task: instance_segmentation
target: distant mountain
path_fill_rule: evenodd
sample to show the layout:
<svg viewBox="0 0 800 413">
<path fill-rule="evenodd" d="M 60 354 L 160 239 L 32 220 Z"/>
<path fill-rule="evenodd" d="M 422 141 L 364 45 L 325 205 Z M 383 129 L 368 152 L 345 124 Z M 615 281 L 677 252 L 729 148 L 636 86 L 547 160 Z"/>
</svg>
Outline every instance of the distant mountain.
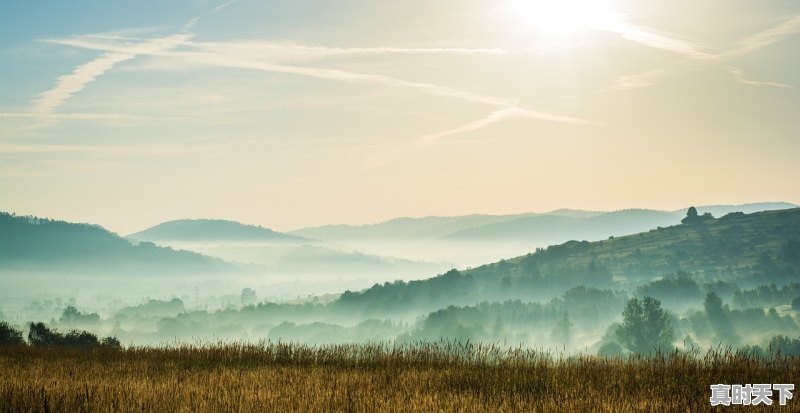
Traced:
<svg viewBox="0 0 800 413">
<path fill-rule="evenodd" d="M 693 222 L 595 242 L 572 241 L 538 250 L 534 253 L 462 271 L 453 270 L 431 279 L 374 286 L 362 292 L 345 292 L 335 304 L 351 310 L 361 309 L 377 317 L 394 312 L 405 312 L 411 315 L 434 310 L 450 305 L 472 305 L 483 301 L 528 300 L 546 299 L 578 286 L 618 289 L 631 289 L 671 274 L 686 273 L 698 284 L 721 283 L 746 288 L 773 283 L 780 285 L 800 280 L 800 208 L 746 214 L 735 212 L 716 218 L 699 218 Z"/>
<path fill-rule="evenodd" d="M 298 229 L 289 233 L 295 235 L 328 241 L 345 242 L 376 240 L 401 240 L 490 241 L 495 242 L 504 241 L 546 245 L 563 242 L 570 239 L 593 240 L 639 232 L 659 227 L 678 224 L 685 214 L 689 206 L 675 211 L 664 211 L 641 209 L 632 209 L 609 212 L 560 209 L 544 213 L 528 213 L 505 215 L 473 215 L 446 217 L 398 218 L 374 224 L 356 226 L 352 225 L 331 225 Z M 797 206 L 784 202 L 735 205 L 719 205 L 697 206 L 698 213 L 709 212 L 717 217 L 733 212 L 749 213 L 770 210 L 789 209 Z"/>
<path fill-rule="evenodd" d="M 395 240 L 424 239 L 433 240 L 446 237 L 451 234 L 472 228 L 488 225 L 501 223 L 527 217 L 544 216 L 578 217 L 593 216 L 598 213 L 594 212 L 565 209 L 544 213 L 528 213 L 504 215 L 473 215 L 446 217 L 434 216 L 418 218 L 402 217 L 379 223 L 356 226 L 352 225 L 331 225 L 298 229 L 289 233 L 328 241 L 350 241 L 374 239 L 379 240 Z"/>
<path fill-rule="evenodd" d="M 272 230 L 258 226 L 248 225 L 233 221 L 209 219 L 183 219 L 163 223 L 128 236 L 130 238 L 143 241 L 162 242 L 211 242 L 215 241 L 236 242 L 269 242 L 297 244 L 311 242 L 307 238 L 276 232 Z"/>
<path fill-rule="evenodd" d="M 541 215 L 549 215 L 569 217 L 578 218 L 589 218 L 606 213 L 606 211 L 592 211 L 580 210 L 565 208 L 555 210 L 540 214 Z"/>
<path fill-rule="evenodd" d="M 0 270 L 16 270 L 73 273 L 88 273 L 110 275 L 121 273 L 151 274 L 155 275 L 212 273 L 235 270 L 232 266 L 220 260 L 195 253 L 160 247 L 148 242 L 133 243 L 96 225 L 70 223 L 40 218 L 0 213 Z"/>
<path fill-rule="evenodd" d="M 418 218 L 396 218 L 385 222 L 357 226 L 349 225 L 329 225 L 318 227 L 305 228 L 289 232 L 294 235 L 321 239 L 327 241 L 346 241 L 376 239 L 383 240 L 424 238 L 428 239 L 440 237 L 457 230 L 490 223 L 513 219 L 520 216 L 467 215 L 469 216 L 443 217 L 434 216 Z"/>
<path fill-rule="evenodd" d="M 644 231 L 661 226 L 667 226 L 679 224 L 681 218 L 675 214 L 661 211 L 638 209 L 631 209 L 588 216 L 574 217 L 551 215 L 542 215 L 526 217 L 494 224 L 485 225 L 453 233 L 447 236 L 447 240 L 476 241 L 490 242 L 495 241 L 523 241 L 536 245 L 547 245 L 564 242 L 573 239 L 594 241 L 603 239 L 613 236 L 625 235 Z"/>
</svg>

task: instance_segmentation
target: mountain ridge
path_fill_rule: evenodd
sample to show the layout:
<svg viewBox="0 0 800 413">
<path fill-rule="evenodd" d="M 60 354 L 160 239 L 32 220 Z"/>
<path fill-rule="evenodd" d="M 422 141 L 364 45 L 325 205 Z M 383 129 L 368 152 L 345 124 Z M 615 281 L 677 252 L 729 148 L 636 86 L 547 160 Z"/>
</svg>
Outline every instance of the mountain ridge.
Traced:
<svg viewBox="0 0 800 413">
<path fill-rule="evenodd" d="M 71 222 L 0 212 L 0 268 L 33 271 L 67 271 L 73 273 L 96 274 L 121 273 L 150 273 L 154 271 L 185 274 L 206 273 L 218 273 L 237 270 L 224 261 L 192 252 L 157 246 L 149 242 L 134 243 L 97 225 Z"/>
<path fill-rule="evenodd" d="M 179 219 L 161 223 L 130 235 L 126 237 L 138 240 L 155 242 L 164 241 L 198 242 L 219 241 L 240 241 L 244 242 L 265 241 L 293 243 L 302 243 L 315 242 L 311 239 L 283 233 L 259 226 L 244 224 L 236 221 L 217 219 Z"/>
<path fill-rule="evenodd" d="M 665 225 L 678 224 L 688 207 L 672 211 L 634 208 L 612 211 L 591 211 L 563 208 L 541 213 L 525 213 L 502 215 L 474 214 L 458 216 L 427 216 L 418 218 L 406 217 L 397 218 L 370 224 L 359 225 L 339 224 L 302 228 L 290 231 L 289 234 L 309 237 L 326 241 L 351 241 L 375 239 L 412 239 L 417 238 L 432 239 L 452 239 L 457 238 L 454 234 L 488 225 L 502 225 L 514 220 L 548 216 L 566 217 L 581 220 L 592 220 L 604 215 L 612 216 L 627 212 L 646 211 L 672 215 L 674 222 L 668 220 L 669 215 L 661 215 L 662 220 L 654 220 L 649 227 L 638 225 L 630 233 Z M 764 210 L 771 210 L 793 208 L 798 206 L 785 202 L 763 202 L 734 205 L 704 205 L 696 207 L 700 213 L 710 212 L 717 217 L 731 212 L 738 211 L 749 213 Z M 613 233 L 605 233 L 604 237 L 617 235 Z M 517 235 L 510 238 L 519 238 Z"/>
</svg>

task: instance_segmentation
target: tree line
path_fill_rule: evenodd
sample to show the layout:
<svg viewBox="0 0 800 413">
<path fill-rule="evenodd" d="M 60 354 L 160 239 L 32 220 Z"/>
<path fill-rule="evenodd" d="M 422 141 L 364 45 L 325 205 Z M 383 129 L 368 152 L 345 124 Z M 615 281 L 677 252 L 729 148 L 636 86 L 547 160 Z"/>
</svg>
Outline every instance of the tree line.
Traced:
<svg viewBox="0 0 800 413">
<path fill-rule="evenodd" d="M 27 339 L 27 343 L 23 338 L 23 332 L 6 322 L 0 322 L 0 346 L 22 346 L 29 345 L 34 347 L 47 348 L 61 347 L 82 348 L 117 348 L 121 347 L 120 341 L 115 337 L 108 337 L 98 338 L 96 334 L 81 330 L 71 330 L 65 333 L 58 332 L 57 330 L 48 328 L 43 322 L 30 323 Z"/>
</svg>

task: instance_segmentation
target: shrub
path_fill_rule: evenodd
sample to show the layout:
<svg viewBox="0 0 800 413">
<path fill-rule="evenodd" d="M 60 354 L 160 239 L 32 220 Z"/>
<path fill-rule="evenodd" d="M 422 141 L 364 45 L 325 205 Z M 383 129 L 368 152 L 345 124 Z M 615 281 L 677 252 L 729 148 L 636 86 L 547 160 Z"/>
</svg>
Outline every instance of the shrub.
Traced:
<svg viewBox="0 0 800 413">
<path fill-rule="evenodd" d="M 0 346 L 24 345 L 25 341 L 23 340 L 23 336 L 21 331 L 15 328 L 6 322 L 0 322 Z"/>
<path fill-rule="evenodd" d="M 31 323 L 28 338 L 29 343 L 33 346 L 38 347 L 70 347 L 85 348 L 108 347 L 117 348 L 122 346 L 116 337 L 107 337 L 100 339 L 94 334 L 86 331 L 76 330 L 72 330 L 64 334 L 49 329 L 42 322 L 37 323 Z"/>
</svg>

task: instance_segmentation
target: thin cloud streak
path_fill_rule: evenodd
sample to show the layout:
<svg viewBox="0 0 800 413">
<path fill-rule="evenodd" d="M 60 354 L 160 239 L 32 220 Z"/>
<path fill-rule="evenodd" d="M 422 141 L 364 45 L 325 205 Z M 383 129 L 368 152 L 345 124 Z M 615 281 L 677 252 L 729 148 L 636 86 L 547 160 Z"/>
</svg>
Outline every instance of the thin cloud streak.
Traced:
<svg viewBox="0 0 800 413">
<path fill-rule="evenodd" d="M 517 55 L 527 52 L 523 51 L 498 48 L 413 48 L 391 47 L 331 47 L 256 41 L 232 41 L 228 42 L 194 42 L 183 45 L 201 52 L 216 54 L 230 54 L 268 60 L 293 59 L 308 57 L 314 58 L 357 55 L 418 54 L 450 54 L 473 55 Z M 49 43 L 100 51 L 126 53 L 135 53 L 136 45 L 129 42 L 136 41 L 143 42 L 147 39 L 91 35 L 84 35 L 76 37 L 59 39 L 44 39 Z M 150 55 L 160 55 L 156 51 Z"/>
<path fill-rule="evenodd" d="M 602 93 L 623 91 L 646 87 L 654 85 L 658 83 L 658 81 L 673 74 L 674 70 L 670 67 L 664 67 L 666 68 L 661 68 L 644 71 L 639 73 L 621 76 L 616 79 L 613 85 L 596 91 L 591 93 Z"/>
<path fill-rule="evenodd" d="M 266 58 L 282 57 L 287 55 L 291 57 L 327 57 L 332 56 L 402 54 L 452 54 L 475 55 L 518 55 L 521 51 L 498 48 L 414 48 L 392 47 L 337 47 L 315 46 L 274 42 L 248 41 L 235 41 L 233 42 L 209 42 L 195 43 L 194 46 L 201 50 L 215 52 L 221 50 L 237 50 L 241 53 L 246 53 L 251 56 L 259 54 Z"/>
<path fill-rule="evenodd" d="M 31 111 L 40 114 L 46 114 L 52 112 L 61 105 L 74 94 L 80 91 L 88 84 L 109 70 L 118 63 L 134 58 L 136 55 L 124 53 L 109 53 L 77 67 L 70 74 L 61 76 L 56 81 L 56 85 L 51 89 L 40 94 L 38 99 L 32 106 Z"/>
<path fill-rule="evenodd" d="M 258 61 L 236 60 L 220 55 L 199 54 L 191 53 L 191 58 L 208 64 L 239 68 L 243 68 L 288 74 L 292 74 L 338 81 L 375 83 L 390 87 L 411 89 L 432 95 L 459 99 L 471 102 L 503 107 L 503 109 L 494 112 L 485 118 L 445 131 L 425 136 L 416 140 L 416 144 L 431 144 L 444 137 L 479 129 L 513 116 L 560 123 L 588 125 L 601 125 L 596 122 L 577 118 L 521 108 L 510 101 L 502 98 L 472 93 L 428 83 L 413 82 L 382 75 L 361 74 L 332 69 L 284 65 Z"/>
<path fill-rule="evenodd" d="M 693 43 L 664 35 L 643 27 L 626 24 L 617 28 L 609 29 L 610 32 L 615 33 L 626 39 L 651 48 L 668 51 L 693 59 L 703 60 L 714 59 L 714 55 L 701 51 L 699 46 Z"/>
<path fill-rule="evenodd" d="M 223 10 L 224 9 L 232 5 L 237 2 L 239 1 L 237 0 L 231 0 L 217 6 L 212 10 L 211 14 L 216 14 Z"/>
<path fill-rule="evenodd" d="M 147 51 L 140 53 L 158 56 L 180 59 L 191 63 L 212 66 L 252 70 L 295 75 L 344 82 L 380 84 L 388 87 L 410 89 L 431 95 L 454 98 L 470 102 L 515 109 L 527 117 L 556 122 L 568 123 L 597 124 L 591 121 L 519 108 L 509 99 L 474 93 L 435 84 L 409 81 L 385 75 L 366 74 L 326 68 L 282 64 L 251 58 L 249 53 L 243 53 L 219 43 L 214 44 L 194 43 L 186 41 L 183 46 L 205 49 L 201 52 L 190 52 L 165 49 Z M 119 52 L 128 50 L 129 46 L 92 42 L 85 39 L 71 39 L 67 40 L 54 40 L 53 42 L 96 50 L 113 51 Z M 372 49 L 373 50 L 407 50 L 406 49 L 390 49 Z M 420 50 L 435 50 L 433 49 L 416 49 Z M 465 49 L 449 49 L 453 50 L 467 50 Z"/>
<path fill-rule="evenodd" d="M 757 81 L 746 79 L 742 70 L 734 67 L 728 67 L 727 69 L 737 83 L 758 86 L 774 87 L 776 88 L 793 89 L 794 87 L 790 85 L 782 83 L 777 82 L 761 81 Z"/>
<path fill-rule="evenodd" d="M 627 38 L 648 46 L 672 51 L 691 59 L 709 61 L 723 61 L 742 56 L 774 44 L 800 32 L 800 15 L 792 18 L 737 42 L 738 48 L 719 54 L 711 54 L 699 51 L 696 45 L 656 34 L 635 26 L 626 26 L 616 32 Z M 669 76 L 673 72 L 668 68 L 664 68 L 646 71 L 638 74 L 622 76 L 616 79 L 615 84 L 594 93 L 627 90 L 654 85 L 662 78 Z M 726 67 L 727 70 L 735 81 L 741 84 L 781 88 L 793 88 L 793 86 L 777 82 L 752 81 L 745 78 L 742 71 L 734 67 Z"/>
<path fill-rule="evenodd" d="M 737 42 L 738 47 L 721 55 L 722 58 L 728 58 L 740 56 L 766 47 L 798 33 L 800 33 L 800 15 L 798 15 L 773 27 L 755 34 Z"/>
<path fill-rule="evenodd" d="M 31 112 L 41 114 L 48 114 L 54 111 L 72 96 L 82 90 L 89 84 L 119 63 L 132 59 L 140 54 L 146 54 L 159 50 L 165 50 L 175 47 L 188 41 L 190 36 L 183 34 L 153 40 L 126 48 L 125 51 L 110 51 L 102 56 L 76 67 L 71 73 L 58 78 L 53 88 L 40 94 L 38 99 L 32 105 Z"/>
<path fill-rule="evenodd" d="M 421 145 L 431 145 L 443 138 L 453 135 L 477 130 L 498 122 L 513 116 L 518 116 L 519 112 L 519 109 L 514 107 L 510 107 L 495 111 L 483 118 L 463 125 L 455 128 L 427 135 L 421 137 L 417 139 L 417 143 Z"/>
<path fill-rule="evenodd" d="M 423 136 L 417 139 L 416 143 L 420 145 L 431 145 L 436 143 L 443 138 L 458 134 L 474 131 L 510 118 L 524 118 L 557 122 L 562 123 L 583 125 L 602 126 L 602 124 L 597 122 L 591 122 L 576 118 L 560 116 L 556 116 L 541 112 L 531 111 L 514 106 L 510 106 L 491 113 L 485 117 L 454 128 Z"/>
</svg>

